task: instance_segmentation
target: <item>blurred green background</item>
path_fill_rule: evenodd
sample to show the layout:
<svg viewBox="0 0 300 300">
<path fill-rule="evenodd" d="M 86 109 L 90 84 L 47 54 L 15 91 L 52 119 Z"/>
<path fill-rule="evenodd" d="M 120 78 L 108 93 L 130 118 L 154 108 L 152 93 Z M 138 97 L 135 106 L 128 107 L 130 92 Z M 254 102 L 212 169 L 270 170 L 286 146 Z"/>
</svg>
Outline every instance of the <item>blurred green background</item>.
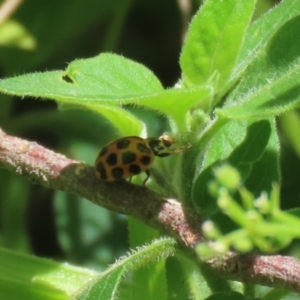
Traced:
<svg viewBox="0 0 300 300">
<path fill-rule="evenodd" d="M 165 87 L 173 86 L 180 77 L 179 57 L 185 31 L 191 17 L 198 8 L 202 1 L 164 0 L 64 0 L 26 0 L 17 8 L 15 12 L 0 25 L 0 73 L 2 78 L 38 71 L 63 70 L 73 59 L 93 57 L 102 52 L 113 52 L 142 63 L 152 70 L 161 81 Z M 96 206 L 83 199 L 31 184 L 20 176 L 0 170 L 0 246 L 89 267 L 99 270 L 103 269 L 117 257 L 125 253 L 129 247 L 126 218 Z M 105 119 L 89 112 L 77 111 L 58 111 L 53 101 L 37 101 L 29 98 L 21 99 L 0 95 L 0 127 L 7 133 L 35 141 L 49 148 L 69 156 L 92 164 L 102 146 L 120 135 Z M 295 207 L 299 201 L 300 186 L 297 181 L 300 165 L 300 161 L 283 133 L 282 136 L 282 148 L 283 208 Z M 127 107 L 147 123 L 148 135 L 157 136 L 163 132 L 167 125 L 165 119 L 150 112 Z M 258 0 L 256 18 L 275 4 L 273 0 Z"/>
</svg>

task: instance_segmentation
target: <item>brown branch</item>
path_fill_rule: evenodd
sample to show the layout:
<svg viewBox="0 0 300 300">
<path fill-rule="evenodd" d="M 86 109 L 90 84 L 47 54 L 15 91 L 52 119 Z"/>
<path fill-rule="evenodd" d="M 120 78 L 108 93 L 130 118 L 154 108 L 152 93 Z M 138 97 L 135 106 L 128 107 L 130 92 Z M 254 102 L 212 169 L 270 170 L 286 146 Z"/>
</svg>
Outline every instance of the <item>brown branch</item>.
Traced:
<svg viewBox="0 0 300 300">
<path fill-rule="evenodd" d="M 39 145 L 34 142 L 30 142 L 19 138 L 7 135 L 0 129 L 0 167 L 1 167 L 24 176 L 30 180 L 45 187 L 64 191 L 70 193 L 79 195 L 101 206 L 119 213 L 129 215 L 141 220 L 145 223 L 168 234 L 175 236 L 176 239 L 191 247 L 202 239 L 201 234 L 199 230 L 201 223 L 197 215 L 190 212 L 186 214 L 180 202 L 170 199 L 166 199 L 145 187 L 132 184 L 125 181 L 121 182 L 106 183 L 95 179 L 93 167 L 81 162 L 67 158 L 63 155 L 54 152 Z"/>
<path fill-rule="evenodd" d="M 202 222 L 201 218 L 174 199 L 167 199 L 144 187 L 125 182 L 108 183 L 97 181 L 93 175 L 93 167 L 81 162 L 70 159 L 45 148 L 33 142 L 7 135 L 0 128 L 0 167 L 19 174 L 43 186 L 79 195 L 91 201 L 96 204 L 119 213 L 130 215 L 159 230 L 174 237 L 178 242 L 191 249 L 199 242 L 204 241 L 200 230 Z M 261 284 L 269 286 L 288 289 L 300 293 L 300 261 L 291 257 L 283 256 L 241 255 L 229 253 L 225 258 L 216 257 L 206 262 L 213 270 L 225 278 L 245 282 Z"/>
</svg>

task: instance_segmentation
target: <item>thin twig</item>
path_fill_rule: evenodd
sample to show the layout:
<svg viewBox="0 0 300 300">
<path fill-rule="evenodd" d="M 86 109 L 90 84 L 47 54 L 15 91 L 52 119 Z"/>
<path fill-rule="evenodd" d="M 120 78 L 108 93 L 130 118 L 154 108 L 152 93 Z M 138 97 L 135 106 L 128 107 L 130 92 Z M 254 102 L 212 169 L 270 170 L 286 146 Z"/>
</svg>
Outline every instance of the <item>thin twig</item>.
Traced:
<svg viewBox="0 0 300 300">
<path fill-rule="evenodd" d="M 190 0 L 177 0 L 178 6 L 181 14 L 182 24 L 182 35 L 181 33 L 182 38 L 182 42 L 183 42 L 187 31 L 188 27 L 192 14 L 192 1 Z"/>
<path fill-rule="evenodd" d="M 24 1 L 22 0 L 5 0 L 0 6 L 0 25 L 10 17 L 21 4 Z"/>
</svg>

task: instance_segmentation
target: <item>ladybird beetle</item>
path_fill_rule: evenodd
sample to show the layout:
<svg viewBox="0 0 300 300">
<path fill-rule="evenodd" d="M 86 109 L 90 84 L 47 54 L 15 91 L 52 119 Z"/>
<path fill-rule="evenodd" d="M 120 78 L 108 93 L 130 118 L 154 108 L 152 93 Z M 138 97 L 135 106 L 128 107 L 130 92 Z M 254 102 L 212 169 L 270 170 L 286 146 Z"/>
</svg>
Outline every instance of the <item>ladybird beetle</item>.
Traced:
<svg viewBox="0 0 300 300">
<path fill-rule="evenodd" d="M 148 175 L 143 182 L 143 186 L 150 177 L 149 169 L 153 163 L 155 156 L 162 157 L 170 156 L 170 154 L 180 152 L 190 147 L 190 146 L 181 147 L 176 149 L 171 149 L 175 141 L 165 135 L 158 138 L 148 138 L 144 139 L 136 136 L 123 137 L 112 142 L 101 150 L 95 162 L 95 176 L 97 179 L 110 182 L 133 176 L 144 172 Z"/>
</svg>

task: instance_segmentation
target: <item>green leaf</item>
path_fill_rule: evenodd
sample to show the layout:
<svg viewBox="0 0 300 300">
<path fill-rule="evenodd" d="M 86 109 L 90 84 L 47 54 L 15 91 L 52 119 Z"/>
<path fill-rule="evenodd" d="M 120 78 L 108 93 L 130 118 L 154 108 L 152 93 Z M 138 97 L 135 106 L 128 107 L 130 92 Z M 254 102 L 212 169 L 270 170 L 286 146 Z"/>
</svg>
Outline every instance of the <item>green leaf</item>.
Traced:
<svg viewBox="0 0 300 300">
<path fill-rule="evenodd" d="M 31 284 L 32 285 L 11 281 L 4 278 L 0 278 L 0 295 L 1 299 L 12 300 L 16 299 L 20 299 L 41 300 L 39 299 L 48 300 L 67 300 L 71 298 L 62 292 L 48 287 Z"/>
<path fill-rule="evenodd" d="M 279 120 L 280 122 L 280 126 L 284 132 L 287 138 L 293 147 L 293 148 L 299 157 L 300 155 L 300 117 L 298 111 L 294 110 L 286 113 L 280 116 Z"/>
<path fill-rule="evenodd" d="M 132 102 L 135 104 L 144 106 L 148 108 L 154 109 L 165 114 L 171 122 L 173 132 L 177 131 L 181 133 L 189 129 L 189 124 L 187 123 L 187 119 L 189 114 L 188 110 L 196 106 L 199 108 L 207 108 L 211 106 L 211 86 L 207 84 L 208 85 L 199 86 L 191 88 L 171 88 L 159 93 L 144 96 L 136 102 Z"/>
<path fill-rule="evenodd" d="M 173 257 L 169 257 L 166 261 L 166 272 L 167 280 L 168 296 L 168 300 L 190 299 L 190 293 L 188 284 L 186 284 L 186 277 L 183 271 L 183 269 L 182 265 L 178 260 L 177 258 Z"/>
<path fill-rule="evenodd" d="M 259 298 L 248 297 L 240 293 L 236 292 L 232 292 L 230 293 L 217 293 L 213 295 L 212 295 L 205 299 L 206 300 L 259 300 Z"/>
<path fill-rule="evenodd" d="M 206 83 L 214 73 L 217 78 L 217 82 L 216 89 L 222 88 L 231 74 L 236 62 L 243 40 L 243 36 L 250 22 L 254 7 L 256 1 L 232 0 L 227 1 L 207 0 L 192 21 L 186 39 L 181 55 L 180 62 L 183 74 L 183 80 L 185 85 L 190 86 L 202 84 Z"/>
<path fill-rule="evenodd" d="M 131 284 L 129 288 L 132 296 L 132 300 L 136 299 L 139 300 L 143 294 L 143 300 L 161 299 L 162 300 L 167 299 L 166 291 L 167 287 L 165 275 L 165 261 L 160 261 L 156 262 L 153 262 L 146 266 L 133 271 Z M 141 245 L 148 243 L 155 238 L 157 238 L 160 236 L 159 232 L 135 219 L 128 216 L 128 225 L 130 248 L 135 248 Z"/>
<path fill-rule="evenodd" d="M 288 110 L 299 106 L 300 100 L 300 85 L 299 81 L 300 71 L 300 61 L 299 57 L 300 45 L 295 39 L 300 25 L 300 16 L 286 23 L 268 43 L 265 49 L 247 70 L 241 81 L 229 96 L 223 108 L 218 110 L 217 114 L 230 119 L 263 118 L 280 114 Z"/>
<path fill-rule="evenodd" d="M 262 120 L 254 123 L 248 126 L 246 140 L 237 147 L 234 150 L 230 156 L 229 161 L 234 167 L 241 164 L 251 164 L 255 162 L 260 159 L 264 152 L 268 144 L 271 133 L 271 129 L 270 122 L 266 120 Z"/>
<path fill-rule="evenodd" d="M 108 119 L 121 131 L 123 135 L 140 135 L 144 125 L 132 115 L 118 106 L 128 104 L 144 106 L 148 108 L 157 110 L 165 114 L 175 122 L 177 128 L 182 130 L 186 129 L 186 117 L 188 110 L 201 102 L 206 106 L 207 99 L 210 99 L 211 91 L 210 86 L 196 87 L 192 89 L 183 89 L 173 88 L 165 91 L 160 83 L 153 73 L 145 67 L 137 63 L 114 54 L 102 54 L 93 58 L 77 60 L 71 63 L 65 72 L 58 71 L 30 74 L 7 79 L 0 81 L 0 92 L 14 95 L 47 98 L 55 100 L 59 103 L 62 108 L 75 108 L 88 109 L 104 115 Z"/>
<path fill-rule="evenodd" d="M 285 297 L 292 293 L 290 291 L 285 289 L 274 288 L 270 290 L 270 291 L 263 295 L 263 300 L 281 300 L 285 298 L 283 297 Z"/>
<path fill-rule="evenodd" d="M 109 268 L 87 284 L 76 294 L 74 298 L 75 300 L 92 299 L 114 299 L 116 295 L 119 284 L 122 277 L 125 273 L 127 271 L 136 269 L 151 262 L 168 257 L 174 253 L 175 240 L 168 238 L 163 239 L 157 240 L 151 244 L 140 248 L 123 258 L 118 261 Z"/>
<path fill-rule="evenodd" d="M 207 280 L 202 273 L 200 265 L 195 263 L 192 259 L 183 253 L 178 250 L 175 257 L 178 263 L 182 269 L 184 279 L 189 289 L 191 296 L 195 299 L 201 300 L 205 298 L 212 293 L 212 291 Z M 216 274 L 213 278 L 216 279 Z M 218 279 L 218 283 L 222 283 L 219 281 Z"/>
<path fill-rule="evenodd" d="M 223 159 L 229 155 L 233 150 L 244 138 L 247 124 L 247 121 L 231 122 L 228 120 L 218 118 L 214 118 L 206 127 L 198 141 L 195 141 L 190 149 L 183 154 L 182 173 L 182 177 L 185 178 L 185 183 L 182 188 L 183 190 L 183 195 L 181 198 L 188 202 L 192 201 L 192 185 L 193 185 L 196 177 L 208 166 L 216 161 L 216 160 Z"/>
<path fill-rule="evenodd" d="M 271 10 L 267 14 L 263 16 L 248 28 L 246 32 L 244 41 L 239 57 L 238 62 L 234 70 L 231 80 L 235 81 L 240 75 L 261 52 L 265 51 L 267 44 L 273 35 L 286 23 L 296 17 L 300 14 L 300 2 L 297 0 L 283 0 Z"/>
<path fill-rule="evenodd" d="M 36 46 L 37 46 L 36 40 L 26 29 L 22 24 L 13 20 L 7 20 L 7 21 L 0 25 L 0 44 L 3 48 L 3 46 L 8 46 L 12 47 L 14 46 L 20 48 L 24 50 L 36 50 Z"/>
<path fill-rule="evenodd" d="M 166 300 L 167 298 L 167 285 L 165 275 L 165 261 L 159 261 L 157 262 L 151 262 L 144 266 L 133 272 L 133 276 L 130 289 L 131 290 L 132 300 L 140 300 L 143 294 L 143 299 L 148 300 L 153 300 L 157 299 Z"/>
<path fill-rule="evenodd" d="M 224 159 L 229 156 L 232 151 L 242 142 L 246 134 L 247 122 L 245 121 L 232 122 L 218 118 L 214 120 L 209 124 L 198 142 L 194 142 L 193 146 L 184 155 L 183 166 L 183 171 L 182 171 L 184 178 L 191 181 L 183 186 L 185 198 L 188 202 L 193 200 L 191 185 L 195 184 L 195 179 L 203 172 L 202 176 L 203 180 L 208 180 L 212 175 L 211 171 L 206 170 L 208 167 L 213 165 L 217 161 Z"/>
<path fill-rule="evenodd" d="M 204 214 L 210 215 L 214 213 L 218 210 L 217 201 L 210 193 L 207 183 L 212 181 L 214 179 L 213 170 L 226 158 L 231 165 L 239 170 L 244 180 L 249 176 L 253 164 L 257 162 L 262 156 L 267 146 L 271 132 L 269 121 L 261 121 L 252 124 L 247 127 L 247 133 L 243 142 L 240 141 L 246 131 L 246 122 L 229 122 L 212 138 L 211 145 L 216 148 L 216 154 L 206 154 L 203 164 L 206 168 L 199 174 L 193 185 L 192 195 L 195 206 Z M 209 146 L 207 152 L 214 152 Z M 261 179 L 261 175 L 256 177 Z"/>
<path fill-rule="evenodd" d="M 280 183 L 281 179 L 280 177 L 279 156 L 279 140 L 276 128 L 275 118 L 270 122 L 271 128 L 270 137 L 265 151 L 258 161 L 253 164 L 251 172 L 245 183 L 245 185 L 255 196 L 259 196 L 263 190 L 264 191 L 270 193 L 273 187 L 273 183 Z"/>
<path fill-rule="evenodd" d="M 83 105 L 82 108 L 84 109 L 86 108 L 103 116 L 109 120 L 112 124 L 119 132 L 121 136 L 139 136 L 144 134 L 146 129 L 144 123 L 143 123 L 129 112 L 119 107 L 114 106 L 102 105 Z"/>
<path fill-rule="evenodd" d="M 107 273 L 103 274 L 103 276 L 99 277 L 95 280 L 90 282 L 87 287 L 84 287 L 80 292 L 75 294 L 73 297 L 74 300 L 82 300 L 91 299 L 89 300 L 98 299 L 115 299 L 117 293 L 117 289 L 125 270 L 122 268 L 116 268 L 111 270 Z"/>
<path fill-rule="evenodd" d="M 75 95 L 81 94 L 80 96 L 86 97 L 86 102 L 90 99 L 98 100 L 98 96 L 105 95 L 107 100 L 114 99 L 118 96 L 123 94 L 127 97 L 131 97 L 138 94 L 144 94 L 162 91 L 163 89 L 162 85 L 153 73 L 144 66 L 133 61 L 114 54 L 104 53 L 93 58 L 76 60 L 69 64 L 63 76 L 63 79 L 72 86 L 72 90 Z"/>
<path fill-rule="evenodd" d="M 61 300 L 67 299 L 83 285 L 93 278 L 94 278 L 97 273 L 89 270 L 71 266 L 64 263 L 59 263 L 48 260 L 35 257 L 12 252 L 4 249 L 0 249 L 0 299 L 27 299 L 38 300 L 42 299 Z"/>
<path fill-rule="evenodd" d="M 246 130 L 248 125 L 247 121 L 240 120 L 226 123 L 221 129 L 214 134 L 207 146 L 204 155 L 204 159 L 202 163 L 202 168 L 204 169 L 212 164 L 218 160 L 222 160 L 228 157 L 244 139 L 246 135 Z"/>
</svg>

